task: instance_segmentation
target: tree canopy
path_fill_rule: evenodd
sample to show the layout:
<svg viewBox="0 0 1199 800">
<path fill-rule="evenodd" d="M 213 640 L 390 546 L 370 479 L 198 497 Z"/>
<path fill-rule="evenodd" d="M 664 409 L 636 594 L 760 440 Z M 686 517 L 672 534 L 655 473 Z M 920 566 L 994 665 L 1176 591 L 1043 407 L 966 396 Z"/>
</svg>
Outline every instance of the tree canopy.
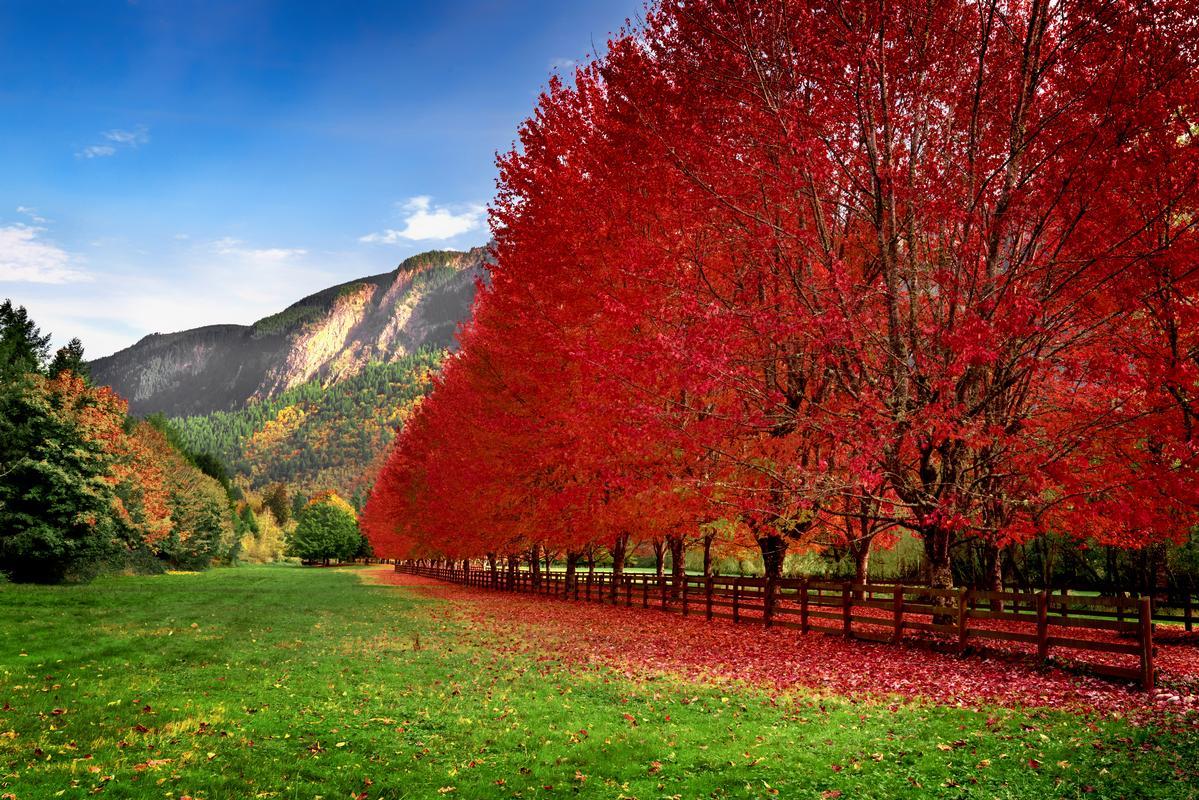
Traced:
<svg viewBox="0 0 1199 800">
<path fill-rule="evenodd" d="M 296 527 L 288 542 L 288 554 L 306 561 L 338 561 L 355 557 L 361 546 L 361 537 L 358 528 L 356 515 L 352 506 L 334 492 L 329 491 L 314 497 L 298 515 Z"/>
<path fill-rule="evenodd" d="M 981 541 L 992 551 L 1048 533 L 1127 548 L 1184 538 L 1195 524 L 1199 329 L 1195 323 L 1199 211 L 1199 19 L 1178 1 L 1133 7 L 1094 0 L 896 3 L 804 1 L 772 3 L 663 0 L 568 82 L 552 80 L 512 151 L 500 157 L 500 191 L 492 211 L 494 265 L 457 354 L 397 440 L 362 517 L 379 555 L 458 558 L 604 546 L 619 553 L 631 534 L 683 546 L 716 519 L 729 521 L 737 539 L 760 548 L 768 574 L 777 574 L 788 549 L 831 537 L 859 543 L 886 531 L 909 531 L 922 540 L 933 585 L 951 586 L 950 554 L 964 542 Z"/>
</svg>

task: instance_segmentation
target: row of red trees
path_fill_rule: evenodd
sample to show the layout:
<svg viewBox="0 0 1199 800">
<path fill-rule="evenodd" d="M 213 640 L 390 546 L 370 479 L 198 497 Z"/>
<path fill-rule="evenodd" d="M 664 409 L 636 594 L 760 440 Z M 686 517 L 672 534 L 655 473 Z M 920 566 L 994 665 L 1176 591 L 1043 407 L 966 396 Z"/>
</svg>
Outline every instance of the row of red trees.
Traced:
<svg viewBox="0 0 1199 800">
<path fill-rule="evenodd" d="M 553 79 L 513 151 L 500 158 L 501 184 L 493 207 L 494 267 L 436 388 L 400 435 L 361 520 L 380 557 L 514 558 L 546 548 L 566 554 L 569 568 L 594 546 L 609 549 L 619 571 L 629 540 L 661 539 L 675 555 L 721 528 L 759 547 L 768 574 L 778 574 L 787 550 L 836 537 L 862 558 L 881 533 L 907 529 L 923 539 L 933 585 L 950 586 L 953 547 L 980 540 L 993 552 L 1048 531 L 1127 548 L 1186 535 L 1196 522 L 1199 314 L 1199 14 L 1190 0 L 933 0 L 893 4 L 877 0 L 662 0 L 567 84 Z"/>
</svg>

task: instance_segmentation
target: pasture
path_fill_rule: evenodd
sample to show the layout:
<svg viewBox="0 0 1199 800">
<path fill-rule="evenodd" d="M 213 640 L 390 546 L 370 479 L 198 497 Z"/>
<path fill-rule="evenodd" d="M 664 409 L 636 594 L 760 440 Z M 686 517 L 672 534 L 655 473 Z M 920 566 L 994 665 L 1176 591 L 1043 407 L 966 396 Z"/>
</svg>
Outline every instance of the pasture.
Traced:
<svg viewBox="0 0 1199 800">
<path fill-rule="evenodd" d="M 523 597 L 500 598 L 374 568 L 312 569 L 271 565 L 145 577 L 106 577 L 84 586 L 35 587 L 0 583 L 0 796 L 7 798 L 299 798 L 554 797 L 650 798 L 1194 797 L 1199 743 L 1193 712 L 1135 712 L 1135 692 L 1113 689 L 1124 700 L 1095 712 L 1037 698 L 1037 675 L 1019 677 L 1026 700 L 923 697 L 918 690 L 893 693 L 846 679 L 846 686 L 763 679 L 768 663 L 748 663 L 743 673 L 695 663 L 694 653 L 650 655 L 663 627 L 684 624 L 672 615 Z M 864 659 L 888 657 L 870 644 L 809 636 L 827 677 L 859 647 Z M 745 627 L 689 621 L 713 629 L 713 637 L 750 636 Z M 781 637 L 756 653 L 765 662 L 790 640 Z"/>
</svg>

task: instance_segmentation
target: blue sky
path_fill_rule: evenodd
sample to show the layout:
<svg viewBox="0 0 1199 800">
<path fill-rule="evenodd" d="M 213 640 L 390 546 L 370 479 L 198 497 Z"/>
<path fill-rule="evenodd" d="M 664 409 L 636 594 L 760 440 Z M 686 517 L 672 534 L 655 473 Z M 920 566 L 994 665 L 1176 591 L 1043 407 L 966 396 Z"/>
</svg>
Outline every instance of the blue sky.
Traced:
<svg viewBox="0 0 1199 800">
<path fill-rule="evenodd" d="M 108 354 L 148 334 L 224 322 L 249 323 L 330 284 L 388 270 L 409 254 L 436 248 L 466 248 L 488 239 L 483 209 L 494 193 L 494 153 L 508 148 L 553 69 L 566 71 L 642 10 L 640 0 L 446 0 L 442 2 L 188 2 L 184 0 L 103 0 L 6 2 L 0 6 L 0 294 L 24 305 L 58 344 L 79 335 L 90 358 Z"/>
</svg>

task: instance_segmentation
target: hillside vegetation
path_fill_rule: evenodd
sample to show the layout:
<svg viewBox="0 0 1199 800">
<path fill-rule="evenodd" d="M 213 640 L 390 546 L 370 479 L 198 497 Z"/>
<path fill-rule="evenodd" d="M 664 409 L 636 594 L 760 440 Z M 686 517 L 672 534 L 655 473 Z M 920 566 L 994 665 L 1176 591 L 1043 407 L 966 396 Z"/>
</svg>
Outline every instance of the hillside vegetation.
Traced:
<svg viewBox="0 0 1199 800">
<path fill-rule="evenodd" d="M 405 422 L 417 402 L 431 389 L 431 377 L 445 358 L 445 350 L 422 350 L 393 362 L 368 364 L 360 373 L 327 387 L 315 379 L 275 397 L 254 403 L 241 410 L 177 418 L 172 421 L 188 449 L 212 455 L 229 465 L 232 471 L 247 476 L 253 488 L 284 482 L 294 491 L 309 495 L 331 488 L 347 498 L 364 494 L 375 463 L 388 448 L 398 427 Z"/>
</svg>

